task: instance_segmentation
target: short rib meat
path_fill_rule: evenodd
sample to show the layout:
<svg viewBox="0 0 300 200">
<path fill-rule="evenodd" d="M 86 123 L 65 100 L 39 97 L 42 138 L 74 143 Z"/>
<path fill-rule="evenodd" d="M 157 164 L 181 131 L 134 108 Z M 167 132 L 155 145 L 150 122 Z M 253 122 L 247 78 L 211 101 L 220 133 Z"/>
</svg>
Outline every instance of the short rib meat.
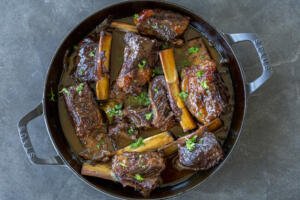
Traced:
<svg viewBox="0 0 300 200">
<path fill-rule="evenodd" d="M 120 155 L 114 155 L 112 162 L 112 169 L 116 177 L 124 187 L 128 186 L 132 187 L 141 192 L 143 196 L 149 196 L 150 192 L 160 185 L 161 180 L 160 176 L 161 172 L 165 169 L 165 161 L 161 154 L 156 152 L 149 152 L 141 153 L 131 152 L 131 153 L 127 152 Z"/>
<path fill-rule="evenodd" d="M 82 83 L 77 85 L 72 86 L 64 90 L 64 98 L 69 114 L 71 117 L 75 128 L 76 134 L 85 149 L 85 150 L 79 154 L 84 158 L 89 160 L 102 161 L 107 161 L 113 149 L 109 138 L 106 133 L 106 126 L 103 121 L 102 116 L 94 99 L 92 91 L 86 83 Z"/>
<path fill-rule="evenodd" d="M 172 12 L 172 11 L 156 9 L 147 9 L 142 11 L 139 15 L 138 19 L 135 21 L 139 32 L 144 35 L 157 37 L 158 38 L 162 40 L 170 42 L 183 35 L 183 34 L 186 30 L 188 28 L 189 22 L 189 17 L 186 17 L 178 13 Z"/>
</svg>

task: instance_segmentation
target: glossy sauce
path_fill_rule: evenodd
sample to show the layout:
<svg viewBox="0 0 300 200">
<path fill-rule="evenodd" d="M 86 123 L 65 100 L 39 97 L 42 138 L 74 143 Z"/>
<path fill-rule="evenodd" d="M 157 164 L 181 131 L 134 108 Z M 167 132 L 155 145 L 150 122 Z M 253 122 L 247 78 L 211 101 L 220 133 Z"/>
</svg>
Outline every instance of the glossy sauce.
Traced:
<svg viewBox="0 0 300 200">
<path fill-rule="evenodd" d="M 221 56 L 209 43 L 207 39 L 202 36 L 197 30 L 190 26 L 184 35 L 185 41 L 198 37 L 202 37 L 211 56 L 216 63 L 218 69 L 225 84 L 228 89 L 228 94 L 230 95 L 229 104 L 229 111 L 221 116 L 224 123 L 223 127 L 215 133 L 220 143 L 223 144 L 227 136 L 228 131 L 230 127 L 234 104 L 232 83 L 229 71 L 227 67 L 220 64 Z M 60 95 L 58 102 L 60 121 L 65 136 L 75 157 L 78 162 L 84 162 L 77 154 L 83 150 L 83 148 L 75 133 L 75 130 L 72 124 L 71 118 L 69 117 L 65 103 L 62 97 Z M 111 52 L 110 75 L 110 86 L 116 78 L 121 68 L 123 62 L 124 42 L 123 43 L 124 33 L 120 31 L 115 30 L 112 32 L 113 36 Z M 167 159 L 167 168 L 162 172 L 163 186 L 168 185 L 173 185 L 185 180 L 191 176 L 195 172 L 186 170 L 178 171 L 172 167 L 172 157 Z M 75 55 L 72 47 L 69 52 L 66 52 L 64 67 L 64 71 L 61 77 L 60 86 L 59 88 L 67 87 L 76 83 L 75 82 L 70 75 L 74 72 L 74 59 Z M 183 64 L 184 56 L 183 48 L 175 48 L 175 59 L 179 74 Z M 158 129 L 151 129 L 144 132 L 140 135 L 144 138 L 154 135 L 160 132 Z M 183 136 L 183 131 L 179 125 L 174 127 L 170 131 L 177 136 Z M 120 21 L 131 22 L 132 18 L 121 19 Z M 202 174 L 205 176 L 206 172 L 198 172 Z"/>
</svg>

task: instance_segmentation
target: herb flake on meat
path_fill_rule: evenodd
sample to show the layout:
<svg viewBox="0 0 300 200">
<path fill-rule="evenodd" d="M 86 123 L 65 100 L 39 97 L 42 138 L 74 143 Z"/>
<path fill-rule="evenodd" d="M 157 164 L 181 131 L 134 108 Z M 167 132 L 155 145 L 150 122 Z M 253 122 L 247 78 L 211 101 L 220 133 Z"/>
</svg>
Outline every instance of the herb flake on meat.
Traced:
<svg viewBox="0 0 300 200">
<path fill-rule="evenodd" d="M 196 143 L 197 135 L 196 135 L 191 138 L 187 140 L 186 141 L 186 147 L 189 151 L 193 151 L 195 149 L 196 145 Z"/>
<path fill-rule="evenodd" d="M 151 112 L 146 114 L 145 115 L 145 119 L 149 121 L 152 117 L 153 113 Z"/>
<path fill-rule="evenodd" d="M 145 179 L 139 174 L 135 174 L 134 178 L 138 181 L 141 182 Z"/>
<path fill-rule="evenodd" d="M 139 137 L 136 141 L 129 146 L 133 149 L 135 149 L 141 146 L 142 145 L 144 145 L 143 138 L 141 137 L 140 138 Z"/>
<path fill-rule="evenodd" d="M 188 93 L 183 91 L 179 93 L 179 97 L 184 101 L 187 99 L 188 95 Z"/>
<path fill-rule="evenodd" d="M 188 49 L 189 54 L 193 54 L 198 52 L 199 50 L 199 48 L 197 47 L 192 47 Z"/>
<path fill-rule="evenodd" d="M 60 93 L 64 93 L 68 95 L 70 95 L 70 93 L 67 88 L 63 88 L 58 92 Z"/>
<path fill-rule="evenodd" d="M 122 104 L 116 104 L 113 108 L 109 109 L 107 113 L 108 113 L 109 117 L 117 116 L 121 116 L 122 114 L 122 106 L 123 108 Z"/>
</svg>

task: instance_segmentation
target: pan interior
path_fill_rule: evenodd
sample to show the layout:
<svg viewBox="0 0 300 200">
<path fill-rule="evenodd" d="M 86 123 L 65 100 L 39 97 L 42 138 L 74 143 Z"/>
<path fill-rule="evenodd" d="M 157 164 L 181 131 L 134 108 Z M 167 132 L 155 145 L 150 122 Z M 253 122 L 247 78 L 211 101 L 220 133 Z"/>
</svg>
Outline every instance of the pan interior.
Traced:
<svg viewBox="0 0 300 200">
<path fill-rule="evenodd" d="M 99 11 L 86 19 L 75 28 L 65 39 L 57 51 L 49 68 L 45 84 L 44 97 L 45 120 L 48 128 L 50 137 L 57 151 L 64 160 L 76 174 L 78 176 L 92 186 L 106 193 L 117 197 L 128 198 L 140 198 L 139 194 L 133 190 L 128 188 L 124 189 L 121 185 L 113 182 L 91 177 L 84 177 L 80 175 L 81 164 L 75 157 L 63 132 L 62 126 L 59 117 L 58 104 L 48 101 L 48 95 L 51 91 L 58 91 L 58 87 L 63 69 L 63 65 L 66 51 L 72 46 L 77 43 L 89 33 L 102 21 L 109 15 L 113 13 L 113 17 L 118 19 L 130 16 L 134 13 L 141 11 L 142 8 L 158 8 L 172 10 L 191 17 L 191 26 L 203 35 L 214 47 L 219 53 L 221 57 L 228 67 L 233 84 L 233 92 L 234 96 L 232 98 L 235 102 L 231 125 L 229 127 L 228 135 L 223 145 L 225 156 L 224 162 L 230 153 L 238 137 L 241 128 L 245 110 L 245 98 L 244 83 L 241 71 L 236 59 L 232 51 L 220 33 L 219 33 L 211 26 L 201 18 L 185 9 L 172 4 L 163 2 L 141 1 L 137 2 L 126 2 L 117 4 Z M 220 166 L 205 172 L 197 173 L 190 178 L 178 184 L 173 184 L 157 189 L 151 193 L 151 198 L 163 198 L 173 196 L 194 187 L 203 181 L 220 167 Z M 117 11 L 122 10 L 122 12 Z"/>
</svg>

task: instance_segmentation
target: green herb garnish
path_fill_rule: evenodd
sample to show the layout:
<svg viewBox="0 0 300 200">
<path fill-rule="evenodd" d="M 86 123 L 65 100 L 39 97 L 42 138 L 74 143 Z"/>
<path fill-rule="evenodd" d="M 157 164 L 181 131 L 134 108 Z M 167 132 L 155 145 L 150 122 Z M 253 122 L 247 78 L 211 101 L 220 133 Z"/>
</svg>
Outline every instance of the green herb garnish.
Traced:
<svg viewBox="0 0 300 200">
<path fill-rule="evenodd" d="M 99 150 L 101 146 L 105 143 L 103 139 L 102 138 L 96 146 Z"/>
<path fill-rule="evenodd" d="M 94 57 L 95 56 L 95 52 L 93 51 L 92 50 L 89 54 L 90 57 Z"/>
<path fill-rule="evenodd" d="M 138 65 L 139 68 L 142 69 L 146 66 L 147 62 L 144 58 L 141 62 L 140 60 L 140 63 Z"/>
<path fill-rule="evenodd" d="M 148 120 L 149 121 L 152 117 L 153 113 L 151 112 L 146 114 L 145 115 L 146 120 Z"/>
<path fill-rule="evenodd" d="M 179 97 L 184 101 L 187 99 L 188 95 L 188 93 L 183 91 L 179 93 Z"/>
<path fill-rule="evenodd" d="M 158 93 L 159 89 L 158 91 L 158 88 L 154 88 L 154 92 L 157 93 Z"/>
<path fill-rule="evenodd" d="M 84 69 L 80 69 L 78 73 L 78 74 L 82 76 L 83 75 L 85 70 Z"/>
<path fill-rule="evenodd" d="M 186 140 L 186 147 L 189 151 L 193 151 L 195 149 L 196 145 L 196 143 L 197 135 L 195 135 L 191 138 Z"/>
<path fill-rule="evenodd" d="M 149 103 L 151 103 L 147 93 L 145 92 L 141 92 L 138 96 L 134 97 L 134 99 L 138 105 L 147 106 L 151 104 Z"/>
<path fill-rule="evenodd" d="M 138 181 L 141 182 L 145 179 L 139 174 L 135 174 L 134 178 Z"/>
<path fill-rule="evenodd" d="M 110 118 L 114 116 L 118 116 L 122 115 L 122 106 L 123 108 L 122 104 L 117 104 L 112 108 L 110 108 L 107 112 L 107 113 Z"/>
<path fill-rule="evenodd" d="M 200 82 L 202 88 L 204 89 L 208 89 L 208 86 L 206 81 L 201 81 L 203 82 Z"/>
<path fill-rule="evenodd" d="M 67 88 L 62 88 L 59 92 L 59 93 L 63 93 L 69 96 L 70 94 L 70 93 Z"/>
<path fill-rule="evenodd" d="M 157 24 L 155 24 L 151 26 L 153 29 L 158 29 L 159 28 Z"/>
<path fill-rule="evenodd" d="M 134 20 L 136 20 L 140 17 L 139 16 L 137 13 L 133 15 Z"/>
<path fill-rule="evenodd" d="M 135 149 L 141 146 L 142 145 L 144 145 L 143 140 L 143 138 L 141 137 L 140 138 L 139 137 L 136 141 L 129 146 L 133 149 Z"/>
<path fill-rule="evenodd" d="M 193 54 L 198 52 L 199 50 L 199 48 L 197 47 L 192 47 L 188 49 L 189 54 Z"/>
<path fill-rule="evenodd" d="M 200 70 L 196 72 L 196 76 L 199 78 L 201 78 L 203 76 L 204 72 L 201 70 Z"/>
<path fill-rule="evenodd" d="M 53 91 L 52 86 L 50 89 L 49 100 L 53 102 L 55 102 L 55 95 Z"/>
<path fill-rule="evenodd" d="M 120 162 L 119 165 L 125 168 L 128 166 L 124 163 Z"/>
<path fill-rule="evenodd" d="M 197 114 L 198 116 L 202 116 L 202 112 L 200 110 Z"/>
<path fill-rule="evenodd" d="M 80 95 L 81 93 L 84 88 L 84 83 L 80 83 L 76 88 L 76 90 Z"/>
<path fill-rule="evenodd" d="M 133 135 L 136 131 L 134 127 L 130 127 L 127 131 L 128 135 Z"/>
</svg>

